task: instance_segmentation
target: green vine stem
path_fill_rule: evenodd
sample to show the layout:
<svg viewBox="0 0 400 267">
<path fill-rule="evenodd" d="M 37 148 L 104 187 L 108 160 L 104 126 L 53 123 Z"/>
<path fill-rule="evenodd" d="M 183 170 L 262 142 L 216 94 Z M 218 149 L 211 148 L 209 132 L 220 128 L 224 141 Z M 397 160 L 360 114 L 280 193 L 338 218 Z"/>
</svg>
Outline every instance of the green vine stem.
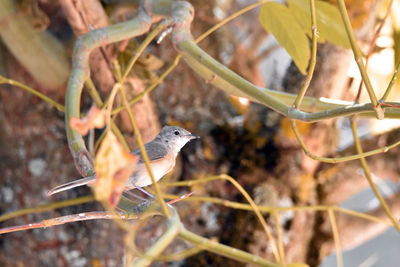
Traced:
<svg viewBox="0 0 400 267">
<path fill-rule="evenodd" d="M 309 113 L 298 110 L 293 110 L 290 106 L 279 99 L 269 90 L 258 88 L 250 83 L 210 57 L 193 42 L 190 30 L 190 26 L 194 13 L 191 5 L 186 2 L 163 1 L 161 6 L 156 0 L 144 0 L 141 4 L 138 15 L 132 20 L 93 31 L 80 37 L 76 43 L 73 55 L 73 69 L 67 86 L 65 122 L 69 146 L 77 168 L 84 177 L 93 173 L 92 159 L 85 146 L 82 136 L 69 127 L 69 118 L 80 116 L 80 100 L 83 84 L 87 79 L 89 74 L 88 63 L 88 56 L 93 49 L 102 45 L 133 37 L 147 32 L 153 22 L 172 17 L 174 43 L 180 50 L 186 62 L 197 72 L 216 86 L 236 95 L 249 97 L 253 100 L 260 102 L 282 114 L 287 115 L 293 119 L 307 121 L 316 121 L 328 118 L 358 114 L 370 116 L 376 107 L 372 104 L 366 104 L 348 105 L 313 113 Z M 389 117 L 400 117 L 400 110 L 394 106 L 386 109 Z M 322 104 L 323 102 L 305 98 L 305 102 Z M 143 95 L 153 89 L 148 88 Z"/>
<path fill-rule="evenodd" d="M 73 60 L 73 70 L 68 83 L 65 119 L 69 146 L 77 167 L 84 176 L 94 171 L 89 155 L 85 153 L 86 149 L 82 136 L 68 127 L 71 116 L 80 117 L 80 100 L 83 84 L 89 79 L 88 58 L 90 53 L 95 47 L 140 35 L 149 31 L 151 24 L 165 18 L 170 19 L 173 26 L 173 40 L 187 64 L 208 81 L 230 93 L 250 98 L 263 104 L 292 119 L 307 121 L 316 121 L 339 116 L 349 116 L 355 114 L 362 116 L 371 116 L 380 114 L 373 97 L 370 104 L 329 103 L 319 99 L 304 97 L 305 91 L 297 102 L 302 109 L 313 113 L 293 109 L 291 105 L 297 96 L 291 95 L 257 87 L 250 83 L 215 60 L 197 46 L 191 35 L 190 26 L 193 16 L 193 8 L 188 2 L 173 2 L 169 0 L 158 1 L 154 0 L 142 0 L 140 4 L 138 16 L 132 20 L 102 29 L 95 30 L 79 38 L 74 49 Z M 263 266 L 279 266 L 255 255 L 214 242 L 190 232 L 183 227 L 178 216 L 174 213 L 169 219 L 169 228 L 159 240 L 151 247 L 141 260 L 145 266 L 151 263 L 177 235 L 203 249 L 247 263 Z M 260 211 L 301 210 L 336 210 L 367 219 L 381 222 L 381 220 L 366 214 L 361 215 L 352 211 L 329 206 L 296 207 L 282 208 L 252 206 L 251 200 L 249 204 L 235 203 L 218 199 L 223 205 L 239 207 L 254 211 L 258 216 Z M 400 109 L 394 107 L 385 109 L 385 117 L 400 118 Z M 359 158 L 385 151 L 394 145 L 373 151 L 356 155 L 352 159 Z M 120 205 L 124 209 L 132 208 L 132 204 L 122 199 Z M 179 57 L 160 78 L 159 82 L 171 71 L 174 65 L 179 61 Z M 157 83 L 147 88 L 143 94 L 150 92 Z M 27 214 L 38 210 L 30 210 L 20 214 Z M 211 198 L 206 198 L 211 203 Z M 316 108 L 319 112 L 314 112 Z"/>
<path fill-rule="evenodd" d="M 266 89 L 257 87 L 230 70 L 210 56 L 199 47 L 195 43 L 189 35 L 187 31 L 181 31 L 173 30 L 173 39 L 177 46 L 180 50 L 183 58 L 190 67 L 203 78 L 210 83 L 230 94 L 248 98 L 253 101 L 261 103 L 281 114 L 287 116 L 292 119 L 309 122 L 313 122 L 341 116 L 348 116 L 356 114 L 361 114 L 365 116 L 370 116 L 376 113 L 374 105 L 370 103 L 347 105 L 339 105 L 335 108 L 317 112 L 309 113 L 295 109 L 290 106 L 293 102 L 287 105 L 288 100 L 280 100 L 286 95 L 283 93 L 279 93 Z M 391 113 L 387 118 L 400 118 L 399 108 L 385 109 L 385 112 Z M 317 102 L 311 98 L 307 98 L 308 103 Z M 276 98 L 279 94 L 282 98 L 280 99 Z M 292 102 L 297 97 L 292 96 Z M 330 105 L 327 105 L 323 108 L 326 108 Z"/>
<path fill-rule="evenodd" d="M 292 110 L 290 107 L 296 99 L 297 95 L 272 90 L 264 88 L 257 87 L 249 83 L 253 90 L 263 91 L 260 94 L 266 94 L 284 104 L 281 113 L 285 115 L 287 109 L 287 115 L 292 118 L 298 120 L 312 122 L 340 116 L 349 116 L 355 114 L 365 117 L 376 117 L 374 107 L 370 104 L 359 104 L 354 106 L 352 102 L 322 98 L 304 97 L 301 107 L 303 111 L 297 110 Z M 203 60 L 202 54 L 208 55 L 200 49 L 194 52 L 186 51 L 185 61 L 202 77 L 219 88 L 224 90 L 228 93 L 249 98 L 256 102 L 260 102 L 273 109 L 275 102 L 263 101 L 249 95 L 234 83 L 230 83 L 215 74 L 208 68 L 195 61 L 193 55 Z M 265 3 L 267 1 L 260 1 L 260 2 L 250 5 L 244 9 L 237 12 L 222 21 L 213 27 L 196 39 L 195 43 L 199 42 L 212 32 L 236 17 Z M 143 92 L 129 102 L 130 106 L 146 94 L 150 92 L 169 74 L 179 61 L 180 55 L 177 56 L 174 61 L 160 77 Z M 191 41 L 190 30 L 175 27 L 174 31 L 176 35 L 181 35 L 183 39 L 176 38 L 175 42 L 184 40 Z M 385 118 L 400 118 L 400 113 L 398 108 L 385 108 Z M 233 80 L 235 74 L 228 69 L 220 68 L 221 72 L 226 72 L 223 77 L 228 76 L 229 80 Z M 117 113 L 123 109 L 123 107 L 114 108 L 113 114 Z M 182 20 L 191 20 L 190 10 L 188 16 Z M 215 60 L 209 63 L 213 65 L 219 63 Z M 190 26 L 185 21 L 186 29 Z"/>
<path fill-rule="evenodd" d="M 315 112 L 338 108 L 351 106 L 354 102 L 322 98 L 305 97 L 301 106 L 302 110 L 308 112 Z M 268 1 L 260 1 L 248 6 L 234 13 L 212 27 L 197 38 L 194 43 L 198 43 L 215 31 L 233 19 L 263 4 Z M 161 83 L 166 76 L 176 67 L 180 60 L 181 55 L 178 55 L 160 77 L 154 82 L 143 92 L 138 95 L 129 102 L 129 105 L 132 105 L 142 98 L 146 94 L 150 93 L 157 85 Z M 264 88 L 259 88 L 259 90 L 264 90 L 268 94 L 276 98 L 280 101 L 287 105 L 292 105 L 298 95 L 296 95 Z M 122 106 L 114 109 L 112 114 L 114 115 L 125 108 Z M 358 114 L 361 116 L 366 116 L 371 117 L 376 115 L 372 112 Z M 393 114 L 390 110 L 386 110 L 387 114 L 392 118 L 398 117 L 398 114 Z"/>
<path fill-rule="evenodd" d="M 264 90 L 255 86 L 226 67 L 214 59 L 210 56 L 198 46 L 194 42 L 192 39 L 186 38 L 186 39 L 173 33 L 174 38 L 177 43 L 177 47 L 181 50 L 182 57 L 190 67 L 209 83 L 214 85 L 230 94 L 251 99 L 252 101 L 259 102 L 269 107 L 279 113 L 286 116 L 288 115 L 289 106 L 283 103 L 269 94 Z"/>
<path fill-rule="evenodd" d="M 289 112 L 290 123 L 293 131 L 294 131 L 296 138 L 300 144 L 306 155 L 316 160 L 323 162 L 334 163 L 342 161 L 347 161 L 355 158 L 352 157 L 359 157 L 361 158 L 366 155 L 361 156 L 360 154 L 345 157 L 337 158 L 331 158 L 319 157 L 311 153 L 306 146 L 306 145 L 302 139 L 300 134 L 297 128 L 296 123 L 290 115 L 291 112 L 299 112 L 297 109 L 301 104 L 303 98 L 312 78 L 316 62 L 317 42 L 316 38 L 317 36 L 317 29 L 315 11 L 315 5 L 314 0 L 311 0 L 310 3 L 311 14 L 312 18 L 311 17 L 312 24 L 311 28 L 312 32 L 312 54 L 310 62 L 310 66 L 307 74 L 306 79 L 293 105 L 293 107 Z M 358 46 L 355 46 L 355 49 L 353 46 L 353 50 L 358 49 Z M 349 37 L 350 39 L 350 33 L 348 33 Z M 388 150 L 383 150 L 384 152 Z"/>
<path fill-rule="evenodd" d="M 110 43 L 119 41 L 146 33 L 150 28 L 152 21 L 145 11 L 141 8 L 137 17 L 129 21 L 104 28 L 95 30 L 80 37 L 75 44 L 73 56 L 72 60 L 73 64 L 73 69 L 68 83 L 65 104 L 65 120 L 67 137 L 70 150 L 75 162 L 76 167 L 83 177 L 94 173 L 92 161 L 84 143 L 83 136 L 69 126 L 69 121 L 71 117 L 80 117 L 80 101 L 83 85 L 89 77 L 89 72 L 88 61 L 90 53 L 93 49 L 98 47 L 106 43 Z"/>
</svg>

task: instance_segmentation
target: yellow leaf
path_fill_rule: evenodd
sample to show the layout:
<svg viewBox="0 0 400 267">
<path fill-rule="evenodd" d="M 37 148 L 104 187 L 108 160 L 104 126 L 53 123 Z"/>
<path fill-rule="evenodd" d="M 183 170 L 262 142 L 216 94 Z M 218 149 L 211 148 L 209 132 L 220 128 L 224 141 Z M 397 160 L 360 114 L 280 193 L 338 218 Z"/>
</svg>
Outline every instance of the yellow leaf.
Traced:
<svg viewBox="0 0 400 267">
<path fill-rule="evenodd" d="M 124 189 L 126 182 L 134 170 L 139 159 L 139 156 L 134 155 L 125 150 L 119 142 L 113 133 L 109 131 L 102 142 L 95 159 L 96 183 L 94 188 L 96 200 L 105 201 L 113 207 L 117 204 Z"/>
<path fill-rule="evenodd" d="M 267 2 L 261 8 L 259 16 L 259 20 L 264 29 L 269 32 L 272 33 L 278 42 L 289 54 L 300 71 L 305 75 L 310 55 L 310 51 L 309 40 L 298 22 L 289 8 L 284 5 L 273 2 Z"/>
<path fill-rule="evenodd" d="M 339 11 L 337 7 L 333 5 L 326 2 L 319 1 L 315 1 L 315 6 L 317 23 L 318 37 L 318 42 L 322 43 L 328 41 L 336 45 L 345 47 L 346 48 L 350 48 L 350 43 Z M 310 0 L 288 0 L 289 8 L 297 19 L 299 23 L 302 27 L 305 32 L 311 37 L 311 21 Z"/>
<path fill-rule="evenodd" d="M 90 128 L 103 128 L 105 124 L 105 114 L 104 110 L 101 110 L 95 106 L 92 106 L 92 107 L 89 111 L 86 116 L 81 119 L 75 118 L 76 117 L 71 117 L 69 123 L 71 128 L 79 132 L 80 134 L 85 135 L 87 134 Z"/>
</svg>

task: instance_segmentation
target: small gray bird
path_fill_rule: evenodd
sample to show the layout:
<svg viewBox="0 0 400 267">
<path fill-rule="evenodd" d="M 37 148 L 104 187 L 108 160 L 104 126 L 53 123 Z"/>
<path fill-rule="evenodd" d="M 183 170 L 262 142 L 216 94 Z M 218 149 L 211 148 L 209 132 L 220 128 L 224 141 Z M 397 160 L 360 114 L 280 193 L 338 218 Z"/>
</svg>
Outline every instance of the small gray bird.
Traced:
<svg viewBox="0 0 400 267">
<path fill-rule="evenodd" d="M 191 134 L 189 131 L 176 126 L 165 126 L 155 138 L 154 140 L 144 145 L 147 152 L 154 177 L 156 181 L 159 181 L 164 175 L 168 173 L 174 168 L 177 155 L 183 146 L 188 142 L 193 139 L 199 138 L 199 136 Z M 127 191 L 138 187 L 144 187 L 153 184 L 144 163 L 139 149 L 135 149 L 131 153 L 140 156 L 140 158 L 132 175 L 128 180 L 123 191 Z M 95 183 L 96 175 L 83 178 L 55 187 L 48 192 L 48 196 L 77 187 L 84 185 L 89 185 Z"/>
</svg>

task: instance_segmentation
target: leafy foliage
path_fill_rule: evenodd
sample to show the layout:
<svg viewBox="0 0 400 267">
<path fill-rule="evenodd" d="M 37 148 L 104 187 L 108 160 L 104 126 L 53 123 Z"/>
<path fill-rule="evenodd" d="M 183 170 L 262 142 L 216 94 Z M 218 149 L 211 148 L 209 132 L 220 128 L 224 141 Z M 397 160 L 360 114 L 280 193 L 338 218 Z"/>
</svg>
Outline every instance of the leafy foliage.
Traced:
<svg viewBox="0 0 400 267">
<path fill-rule="evenodd" d="M 265 30 L 273 34 L 281 46 L 284 47 L 302 73 L 305 74 L 310 56 L 310 45 L 307 36 L 311 37 L 311 16 L 309 0 L 288 0 L 288 6 L 272 2 L 268 2 L 262 6 L 259 16 L 259 21 Z M 315 1 L 316 7 L 316 13 L 318 32 L 318 42 L 323 43 L 327 41 L 339 46 L 350 48 L 350 44 L 338 9 L 334 6 L 328 3 L 320 1 Z"/>
</svg>

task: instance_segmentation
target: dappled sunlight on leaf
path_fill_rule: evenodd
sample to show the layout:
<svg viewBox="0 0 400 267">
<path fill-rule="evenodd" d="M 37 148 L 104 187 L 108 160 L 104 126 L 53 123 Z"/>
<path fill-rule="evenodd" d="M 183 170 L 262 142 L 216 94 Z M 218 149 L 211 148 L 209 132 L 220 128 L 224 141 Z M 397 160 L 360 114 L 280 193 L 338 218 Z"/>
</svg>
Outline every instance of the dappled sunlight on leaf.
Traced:
<svg viewBox="0 0 400 267">
<path fill-rule="evenodd" d="M 125 150 L 112 132 L 108 132 L 101 144 L 101 145 L 95 159 L 96 183 L 94 190 L 96 199 L 99 200 L 105 201 L 112 206 L 115 206 L 118 202 L 123 191 L 127 180 L 134 170 L 139 159 L 139 156 L 134 155 Z"/>
<path fill-rule="evenodd" d="M 101 110 L 95 106 L 92 106 L 86 116 L 81 119 L 75 118 L 76 117 L 71 117 L 70 122 L 69 121 L 71 128 L 72 128 L 80 133 L 80 134 L 85 135 L 88 133 L 89 129 L 94 128 L 103 128 L 105 125 L 105 114 L 104 110 Z"/>
</svg>

